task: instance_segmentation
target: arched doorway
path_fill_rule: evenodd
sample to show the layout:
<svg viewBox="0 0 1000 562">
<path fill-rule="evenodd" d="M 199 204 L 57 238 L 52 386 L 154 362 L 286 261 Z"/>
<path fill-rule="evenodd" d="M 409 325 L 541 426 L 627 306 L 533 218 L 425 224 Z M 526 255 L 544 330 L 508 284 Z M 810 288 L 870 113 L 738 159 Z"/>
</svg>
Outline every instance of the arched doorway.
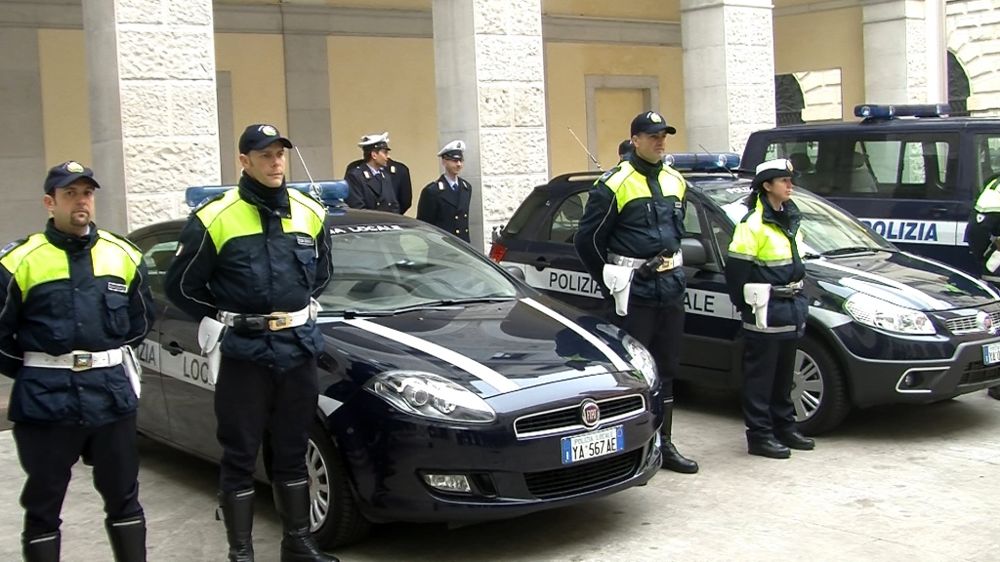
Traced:
<svg viewBox="0 0 1000 562">
<path fill-rule="evenodd" d="M 776 122 L 778 126 L 803 123 L 802 112 L 805 106 L 803 93 L 799 83 L 793 74 L 781 74 L 775 76 L 775 96 Z"/>
<path fill-rule="evenodd" d="M 950 116 L 968 116 L 967 100 L 971 93 L 969 79 L 959 60 L 953 52 L 947 51 L 948 100 L 951 110 Z"/>
</svg>

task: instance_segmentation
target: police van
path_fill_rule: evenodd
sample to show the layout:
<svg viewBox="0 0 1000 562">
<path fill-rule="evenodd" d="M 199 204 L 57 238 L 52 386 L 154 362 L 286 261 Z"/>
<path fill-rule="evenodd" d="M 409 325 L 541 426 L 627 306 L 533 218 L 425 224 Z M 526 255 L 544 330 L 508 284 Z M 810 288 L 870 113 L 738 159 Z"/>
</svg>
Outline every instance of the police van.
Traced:
<svg viewBox="0 0 1000 562">
<path fill-rule="evenodd" d="M 905 252 L 839 208 L 801 188 L 793 196 L 802 214 L 804 260 L 807 272 L 804 289 L 810 304 L 805 337 L 798 344 L 792 397 L 801 431 L 814 434 L 835 428 L 852 408 L 894 403 L 929 403 L 1000 384 L 1000 293 L 988 284 L 936 261 Z M 681 244 L 687 287 L 684 303 L 686 312 L 679 379 L 706 386 L 739 388 L 742 383 L 740 317 L 730 300 L 724 275 L 734 226 L 748 212 L 743 202 L 750 191 L 750 178 L 737 175 L 739 159 L 735 154 L 677 154 L 666 157 L 688 180 L 684 226 L 687 233 Z M 534 189 L 495 238 L 489 256 L 538 290 L 578 307 L 600 313 L 606 311 L 600 288 L 584 269 L 572 243 L 597 172 L 561 175 Z"/>
<path fill-rule="evenodd" d="M 742 167 L 751 171 L 761 162 L 775 158 L 789 158 L 798 173 L 794 183 L 822 196 L 855 215 L 875 232 L 904 250 L 936 259 L 968 272 L 979 273 L 978 261 L 969 254 L 964 232 L 973 206 L 987 179 L 1000 172 L 1000 118 L 950 117 L 948 105 L 859 105 L 854 112 L 862 121 L 793 125 L 758 131 L 750 135 L 742 157 Z"/>
</svg>

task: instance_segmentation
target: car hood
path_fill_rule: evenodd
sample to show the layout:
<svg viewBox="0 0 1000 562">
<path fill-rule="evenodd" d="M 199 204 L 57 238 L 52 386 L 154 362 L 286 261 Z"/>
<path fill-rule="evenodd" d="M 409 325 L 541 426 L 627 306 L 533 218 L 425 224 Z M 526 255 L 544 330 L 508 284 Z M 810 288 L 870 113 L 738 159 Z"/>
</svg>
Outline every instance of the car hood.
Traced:
<svg viewBox="0 0 1000 562">
<path fill-rule="evenodd" d="M 907 308 L 925 311 L 936 311 L 977 307 L 1000 299 L 1000 295 L 988 285 L 968 275 L 938 262 L 904 252 L 894 251 L 874 251 L 839 257 L 814 259 L 805 261 L 809 279 L 822 287 L 845 298 L 858 291 Z"/>
<path fill-rule="evenodd" d="M 428 372 L 443 376 L 485 397 L 572 378 L 632 370 L 621 340 L 625 334 L 612 325 L 545 298 L 522 298 L 506 302 L 425 309 L 386 317 L 341 318 L 325 317 L 318 320 L 329 344 L 348 359 L 348 375 L 361 384 L 381 372 L 401 369 Z"/>
</svg>

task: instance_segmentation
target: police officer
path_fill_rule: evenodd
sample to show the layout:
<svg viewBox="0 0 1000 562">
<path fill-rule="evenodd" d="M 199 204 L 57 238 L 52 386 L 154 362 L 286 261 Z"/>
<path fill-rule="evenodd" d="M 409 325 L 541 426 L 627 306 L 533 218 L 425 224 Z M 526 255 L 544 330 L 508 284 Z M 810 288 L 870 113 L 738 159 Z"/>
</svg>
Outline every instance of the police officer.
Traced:
<svg viewBox="0 0 1000 562">
<path fill-rule="evenodd" d="M 24 559 L 30 562 L 57 562 L 60 557 L 60 513 L 74 463 L 82 456 L 93 468 L 94 486 L 102 496 L 107 516 L 105 524 L 116 561 L 145 561 L 145 517 L 138 499 L 136 435 L 136 413 L 138 402 L 138 365 L 130 346 L 140 344 L 155 320 L 142 253 L 123 237 L 98 229 L 92 221 L 98 184 L 91 169 L 70 160 L 50 169 L 44 183 L 43 204 L 51 216 L 44 231 L 7 245 L 0 260 L 0 372 L 14 379 L 9 414 L 21 464 L 27 476 L 20 499 L 25 511 L 22 539 Z"/>
<path fill-rule="evenodd" d="M 346 203 L 352 208 L 375 210 L 397 213 L 401 213 L 401 206 L 390 176 L 388 163 L 389 157 L 388 133 L 365 135 L 358 144 L 363 149 L 364 163 L 348 171 L 345 178 L 348 184 L 349 191 Z M 409 175 L 407 170 L 407 180 Z"/>
<path fill-rule="evenodd" d="M 626 160 L 631 152 L 633 152 L 633 147 L 631 139 L 625 139 L 619 144 L 618 149 L 619 162 Z"/>
<path fill-rule="evenodd" d="M 736 227 L 730 247 L 726 275 L 731 300 L 741 313 L 744 340 L 743 363 L 744 386 L 742 400 L 749 454 L 779 459 L 789 458 L 791 449 L 808 450 L 814 449 L 814 441 L 803 436 L 796 428 L 791 393 L 797 342 L 804 334 L 808 304 L 802 289 L 805 270 L 799 248 L 801 215 L 792 198 L 793 165 L 786 158 L 763 162 L 757 166 L 751 192 L 746 201 L 749 211 Z"/>
<path fill-rule="evenodd" d="M 395 193 L 400 206 L 399 213 L 404 214 L 411 207 L 412 201 L 412 185 L 410 171 L 407 165 L 400 161 L 395 159 L 390 156 L 384 169 L 388 169 L 388 174 Z M 352 169 L 356 168 L 365 164 L 365 160 L 359 159 L 349 163 L 345 169 L 344 175 L 345 179 Z"/>
<path fill-rule="evenodd" d="M 664 409 L 664 420 L 661 430 L 662 466 L 675 472 L 694 473 L 698 471 L 697 463 L 682 456 L 672 442 L 673 381 L 679 367 L 680 347 L 683 334 L 685 278 L 681 265 L 680 240 L 684 232 L 683 225 L 686 182 L 678 172 L 662 163 L 666 135 L 677 133 L 657 111 L 647 111 L 636 116 L 631 123 L 631 139 L 634 149 L 619 165 L 605 173 L 592 188 L 574 243 L 580 258 L 590 274 L 600 285 L 605 298 L 614 297 L 614 310 L 608 317 L 646 346 L 656 357 L 661 385 L 659 393 Z"/>
<path fill-rule="evenodd" d="M 417 218 L 434 225 L 469 242 L 469 209 L 472 193 L 472 188 L 469 182 L 458 175 L 463 170 L 465 143 L 459 139 L 446 144 L 438 153 L 444 172 L 437 180 L 426 185 L 421 193 L 418 204 Z"/>
<path fill-rule="evenodd" d="M 966 229 L 966 239 L 971 253 L 980 265 L 980 277 L 985 281 L 1000 285 L 1000 218 L 1000 175 L 994 175 L 987 180 L 976 202 Z M 1000 400 L 1000 387 L 991 387 L 988 391 L 989 396 Z"/>
<path fill-rule="evenodd" d="M 319 202 L 284 184 L 287 151 L 293 144 L 269 124 L 248 125 L 239 140 L 239 158 L 243 171 L 237 188 L 223 193 L 194 211 L 180 236 L 178 251 L 165 277 L 166 294 L 174 304 L 206 325 L 216 319 L 227 327 L 221 341 L 221 358 L 215 390 L 215 411 L 218 423 L 217 436 L 222 448 L 219 497 L 229 544 L 229 561 L 253 560 L 252 535 L 255 467 L 258 449 L 263 442 L 266 470 L 273 487 L 275 505 L 283 523 L 281 561 L 331 561 L 336 559 L 320 552 L 310 532 L 310 494 L 305 458 L 309 427 L 314 421 L 318 397 L 316 356 L 322 351 L 323 339 L 315 322 L 317 307 L 311 300 L 322 292 L 332 272 L 328 230 L 324 225 L 326 210 Z"/>
</svg>

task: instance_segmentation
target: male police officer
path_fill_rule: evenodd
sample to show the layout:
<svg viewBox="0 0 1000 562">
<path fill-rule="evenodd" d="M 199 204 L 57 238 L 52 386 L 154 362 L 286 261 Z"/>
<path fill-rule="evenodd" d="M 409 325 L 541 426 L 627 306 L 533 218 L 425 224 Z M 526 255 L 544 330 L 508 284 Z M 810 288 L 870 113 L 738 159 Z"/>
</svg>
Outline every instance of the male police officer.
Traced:
<svg viewBox="0 0 1000 562">
<path fill-rule="evenodd" d="M 614 297 L 614 310 L 609 317 L 648 348 L 657 359 L 664 411 L 661 439 L 662 467 L 678 472 L 695 473 L 699 469 L 697 463 L 680 455 L 671 441 L 673 398 L 673 380 L 679 367 L 680 344 L 683 333 L 685 278 L 681 265 L 680 239 L 684 233 L 683 224 L 686 183 L 682 175 L 662 163 L 666 135 L 677 133 L 657 112 L 649 111 L 636 115 L 631 124 L 631 139 L 634 149 L 619 165 L 605 173 L 592 187 L 574 242 L 578 254 L 590 274 L 600 284 L 605 297 Z"/>
<path fill-rule="evenodd" d="M 400 207 L 398 213 L 403 214 L 411 207 L 412 201 L 412 185 L 410 171 L 407 165 L 400 161 L 389 156 L 386 163 L 384 170 L 388 170 L 388 174 Z M 365 164 L 365 159 L 358 159 L 349 163 L 345 169 L 344 176 L 346 178 L 350 171 Z"/>
<path fill-rule="evenodd" d="M 966 230 L 966 240 L 969 245 L 970 252 L 980 265 L 980 278 L 1000 286 L 1000 226 L 1000 175 L 994 175 L 986 181 L 985 185 L 976 202 Z M 993 387 L 988 390 L 989 396 L 1000 400 L 1000 387 Z"/>
<path fill-rule="evenodd" d="M 434 225 L 469 242 L 469 209 L 472 192 L 471 184 L 459 176 L 464 164 L 465 143 L 459 139 L 446 144 L 438 153 L 444 172 L 437 180 L 426 185 L 421 193 L 418 204 L 417 218 Z"/>
<path fill-rule="evenodd" d="M 345 178 L 348 184 L 349 191 L 346 203 L 352 208 L 375 210 L 397 213 L 401 213 L 401 206 L 391 179 L 388 173 L 389 168 L 388 164 L 389 158 L 388 133 L 365 135 L 358 144 L 363 149 L 364 163 L 348 171 Z M 407 169 L 407 181 L 409 176 Z"/>
<path fill-rule="evenodd" d="M 51 216 L 44 231 L 4 247 L 0 263 L 0 372 L 14 379 L 9 415 L 20 461 L 27 476 L 20 500 L 26 512 L 22 537 L 24 558 L 30 562 L 58 562 L 60 555 L 60 512 L 74 464 L 81 455 L 93 467 L 94 484 L 105 502 L 106 527 L 116 561 L 145 561 L 145 518 L 138 500 L 138 456 L 135 443 L 138 396 L 138 365 L 130 347 L 141 342 L 153 323 L 153 308 L 141 252 L 123 237 L 98 229 L 92 221 L 98 184 L 91 170 L 72 160 L 51 168 L 45 180 L 43 204 Z"/>
<path fill-rule="evenodd" d="M 285 185 L 286 150 L 293 145 L 271 125 L 257 124 L 248 126 L 239 139 L 239 158 L 244 171 L 237 187 L 200 206 L 190 217 L 165 280 L 168 297 L 180 308 L 210 327 L 216 319 L 227 327 L 220 343 L 221 359 L 215 391 L 215 408 L 218 424 L 217 436 L 223 448 L 219 497 L 227 532 L 230 560 L 252 560 L 253 476 L 258 450 L 263 441 L 267 474 L 273 485 L 275 505 L 284 525 L 281 561 L 330 561 L 336 559 L 320 553 L 310 533 L 310 496 L 305 459 L 308 431 L 314 419 L 318 396 L 316 359 L 324 343 L 315 321 L 318 308 L 311 299 L 321 294 L 332 272 L 325 208 L 315 200 Z"/>
</svg>

